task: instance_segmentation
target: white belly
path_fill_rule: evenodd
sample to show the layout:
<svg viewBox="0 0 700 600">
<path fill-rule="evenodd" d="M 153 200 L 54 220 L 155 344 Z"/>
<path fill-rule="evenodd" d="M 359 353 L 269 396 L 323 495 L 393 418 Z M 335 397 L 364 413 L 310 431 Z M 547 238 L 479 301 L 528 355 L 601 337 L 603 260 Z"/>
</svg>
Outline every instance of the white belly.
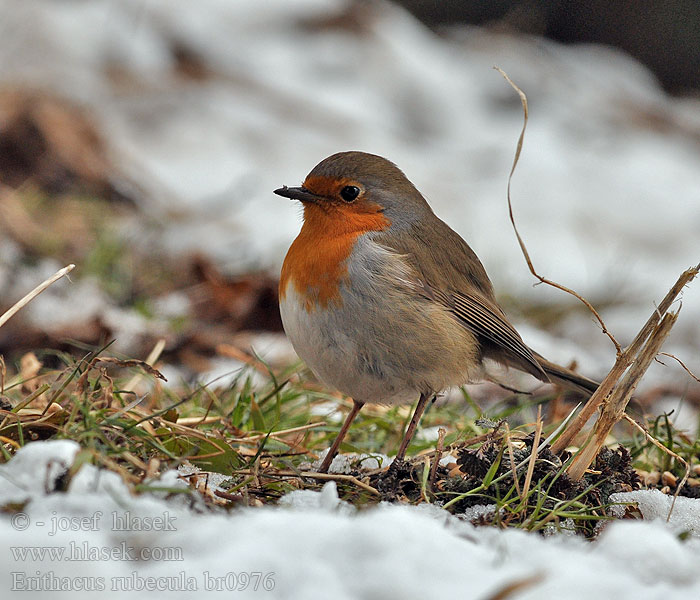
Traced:
<svg viewBox="0 0 700 600">
<path fill-rule="evenodd" d="M 290 280 L 284 299 L 280 303 L 281 316 L 285 331 L 298 355 L 322 382 L 361 402 L 386 403 L 413 402 L 419 393 L 411 388 L 396 390 L 384 376 L 362 370 L 357 367 L 357 357 L 362 353 L 353 334 L 356 328 L 349 319 L 344 316 L 342 310 L 315 310 L 309 313 L 303 305 L 303 300 Z"/>
</svg>

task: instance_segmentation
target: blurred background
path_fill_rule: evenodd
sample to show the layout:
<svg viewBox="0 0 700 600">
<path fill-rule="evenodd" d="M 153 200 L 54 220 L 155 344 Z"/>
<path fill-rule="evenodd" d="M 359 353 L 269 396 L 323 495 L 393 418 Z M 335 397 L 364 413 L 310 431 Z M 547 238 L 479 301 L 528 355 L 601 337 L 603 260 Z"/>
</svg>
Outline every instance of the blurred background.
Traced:
<svg viewBox="0 0 700 600">
<path fill-rule="evenodd" d="M 504 307 L 529 344 L 553 360 L 575 365 L 589 376 L 602 377 L 614 361 L 614 349 L 581 303 L 559 291 L 533 283 L 507 217 L 506 183 L 522 121 L 521 101 L 492 66 L 502 67 L 529 97 L 530 121 L 512 190 L 515 218 L 538 271 L 588 297 L 622 344 L 629 342 L 682 271 L 700 260 L 700 4 L 693 0 L 663 2 L 404 0 L 394 2 L 339 0 L 0 0 L 0 313 L 57 269 L 73 261 L 77 266 L 70 280 L 57 283 L 0 329 L 0 352 L 10 366 L 29 350 L 56 349 L 77 353 L 113 340 L 112 351 L 143 359 L 161 337 L 170 380 L 211 377 L 237 365 L 216 350 L 221 342 L 257 351 L 274 363 L 295 360 L 281 332 L 276 287 L 282 258 L 301 225 L 300 207 L 271 194 L 279 185 L 298 185 L 317 162 L 333 152 L 354 149 L 380 154 L 398 164 L 429 200 L 437 214 L 464 236 L 485 264 Z M 663 409 L 696 424 L 700 388 L 673 359 L 663 358 L 644 381 L 645 393 Z M 685 291 L 682 313 L 666 348 L 700 373 L 700 281 Z"/>
</svg>

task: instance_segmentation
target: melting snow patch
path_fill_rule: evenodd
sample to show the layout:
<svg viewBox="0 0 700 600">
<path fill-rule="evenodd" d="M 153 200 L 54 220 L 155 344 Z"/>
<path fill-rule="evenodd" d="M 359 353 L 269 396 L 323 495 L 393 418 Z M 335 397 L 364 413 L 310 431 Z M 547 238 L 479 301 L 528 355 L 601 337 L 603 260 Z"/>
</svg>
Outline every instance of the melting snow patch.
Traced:
<svg viewBox="0 0 700 600">
<path fill-rule="evenodd" d="M 517 597 L 523 600 L 556 597 L 579 600 L 597 597 L 630 600 L 700 596 L 700 572 L 696 569 L 700 542 L 692 537 L 683 543 L 662 520 L 612 522 L 595 542 L 561 536 L 544 537 L 522 531 L 473 526 L 434 506 L 413 507 L 383 503 L 377 507 L 358 511 L 338 498 L 336 486 L 330 481 L 320 492 L 300 491 L 286 495 L 277 507 L 205 510 L 187 495 L 167 493 L 132 495 L 117 475 L 85 463 L 64 492 L 53 493 L 44 485 L 72 465 L 79 446 L 70 440 L 28 443 L 0 471 L 3 504 L 18 502 L 24 506 L 0 513 L 0 535 L 6 543 L 10 558 L 0 565 L 0 584 L 4 598 L 91 598 L 99 590 L 101 598 L 124 598 L 127 591 L 155 598 L 221 597 L 311 599 L 347 600 L 370 597 L 407 600 L 435 597 L 487 597 L 511 584 L 536 577 Z M 644 495 L 632 497 L 663 517 L 666 503 L 651 493 L 651 503 Z M 163 475 L 156 485 L 188 489 L 173 470 Z M 692 512 L 692 503 L 678 505 L 695 532 L 700 519 L 700 511 Z M 77 589 L 77 585 L 93 586 L 92 591 Z"/>
<path fill-rule="evenodd" d="M 676 498 L 675 503 L 672 495 L 667 495 L 656 489 L 617 493 L 610 496 L 610 502 L 636 503 L 645 520 L 660 520 L 667 521 L 670 528 L 677 533 L 683 533 L 687 532 L 700 537 L 700 499 L 680 496 Z M 619 513 L 624 513 L 624 507 L 617 507 Z"/>
</svg>

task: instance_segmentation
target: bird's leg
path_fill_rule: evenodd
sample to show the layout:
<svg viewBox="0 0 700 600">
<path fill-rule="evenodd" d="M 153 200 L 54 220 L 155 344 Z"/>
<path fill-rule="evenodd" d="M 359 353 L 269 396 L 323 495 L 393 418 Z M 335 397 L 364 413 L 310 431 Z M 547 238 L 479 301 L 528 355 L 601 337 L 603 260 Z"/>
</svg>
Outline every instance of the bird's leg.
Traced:
<svg viewBox="0 0 700 600">
<path fill-rule="evenodd" d="M 364 404 L 353 400 L 353 406 L 332 445 L 324 459 L 318 471 L 322 473 L 327 473 L 330 466 L 334 458 L 338 451 L 339 447 L 348 431 L 352 423 Z"/>
<path fill-rule="evenodd" d="M 394 460 L 394 463 L 398 464 L 398 462 L 403 461 L 407 447 L 413 437 L 420 419 L 425 410 L 428 401 L 432 397 L 422 392 L 415 410 Z M 435 400 L 435 396 L 433 395 L 431 400 Z"/>
</svg>

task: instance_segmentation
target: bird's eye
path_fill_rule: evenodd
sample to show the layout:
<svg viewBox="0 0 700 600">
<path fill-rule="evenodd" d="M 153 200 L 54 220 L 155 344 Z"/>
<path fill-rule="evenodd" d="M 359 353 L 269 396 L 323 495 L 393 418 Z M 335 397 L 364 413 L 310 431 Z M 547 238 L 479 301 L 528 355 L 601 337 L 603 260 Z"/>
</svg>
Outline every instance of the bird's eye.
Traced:
<svg viewBox="0 0 700 600">
<path fill-rule="evenodd" d="M 341 189 L 340 194 L 343 200 L 349 203 L 354 201 L 360 193 L 360 189 L 355 186 L 346 186 Z"/>
</svg>

